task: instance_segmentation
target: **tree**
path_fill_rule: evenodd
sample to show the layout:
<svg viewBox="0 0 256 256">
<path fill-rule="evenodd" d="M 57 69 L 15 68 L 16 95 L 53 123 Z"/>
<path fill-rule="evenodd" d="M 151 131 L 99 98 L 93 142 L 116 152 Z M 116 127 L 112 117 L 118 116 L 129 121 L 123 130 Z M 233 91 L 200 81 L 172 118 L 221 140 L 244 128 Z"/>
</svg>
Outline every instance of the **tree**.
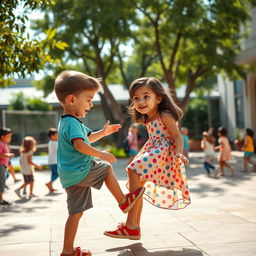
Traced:
<svg viewBox="0 0 256 256">
<path fill-rule="evenodd" d="M 35 110 L 44 111 L 48 111 L 52 110 L 52 106 L 47 103 L 43 101 L 39 98 L 36 98 L 26 97 L 23 92 L 18 92 L 20 93 L 15 94 L 13 98 L 12 98 L 9 106 L 8 107 L 9 110 L 29 110 L 33 111 Z"/>
<path fill-rule="evenodd" d="M 4 0 L 0 2 L 0 87 L 4 87 L 11 83 L 12 78 L 15 74 L 24 77 L 28 74 L 30 74 L 35 71 L 39 71 L 43 67 L 46 62 L 55 62 L 48 54 L 48 50 L 55 47 L 64 49 L 67 46 L 61 42 L 57 42 L 52 36 L 52 30 L 48 30 L 46 38 L 40 41 L 35 39 L 31 40 L 26 32 L 26 22 L 29 16 L 29 11 L 34 10 L 40 7 L 44 7 L 52 2 L 49 0 Z M 22 14 L 16 14 L 18 8 L 22 9 Z"/>
<path fill-rule="evenodd" d="M 250 4 L 255 6 L 256 2 L 252 0 L 242 1 L 244 0 L 197 0 L 193 1 L 185 0 L 182 1 L 178 0 L 143 0 L 139 1 L 133 1 L 140 13 L 140 17 L 144 22 L 144 27 L 151 27 L 153 36 L 153 40 L 152 44 L 158 56 L 160 64 L 165 80 L 176 97 L 175 90 L 180 84 L 187 84 L 185 97 L 181 100 L 181 105 L 185 108 L 189 101 L 190 94 L 196 87 L 200 79 L 210 77 L 219 72 L 225 71 L 229 76 L 239 75 L 243 77 L 243 69 L 239 66 L 235 64 L 235 58 L 240 49 L 240 44 L 245 35 L 241 32 L 241 25 L 245 25 L 250 17 L 249 10 Z M 141 28 L 143 28 L 143 22 Z"/>
<path fill-rule="evenodd" d="M 55 5 L 49 6 L 46 9 L 44 21 L 38 21 L 34 27 L 41 31 L 50 27 L 53 23 L 57 28 L 56 38 L 66 42 L 70 45 L 65 52 L 58 55 L 67 63 L 71 60 L 82 61 L 84 67 L 84 71 L 88 74 L 97 77 L 101 77 L 104 92 L 100 94 L 104 111 L 107 118 L 114 122 L 119 121 L 123 122 L 125 118 L 121 108 L 107 87 L 107 78 L 112 69 L 114 60 L 119 44 L 129 36 L 130 32 L 129 22 L 133 17 L 130 1 L 120 0 L 113 0 L 107 1 L 103 0 L 91 1 L 84 1 L 74 0 L 65 2 L 58 0 Z M 115 111 L 110 111 L 115 108 Z"/>
</svg>

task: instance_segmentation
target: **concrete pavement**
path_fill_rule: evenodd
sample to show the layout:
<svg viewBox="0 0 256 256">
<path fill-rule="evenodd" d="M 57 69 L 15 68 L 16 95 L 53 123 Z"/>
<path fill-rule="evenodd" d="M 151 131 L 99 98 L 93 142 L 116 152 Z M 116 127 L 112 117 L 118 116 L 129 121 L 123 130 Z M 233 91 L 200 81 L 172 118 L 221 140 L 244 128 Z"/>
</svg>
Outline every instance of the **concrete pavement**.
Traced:
<svg viewBox="0 0 256 256">
<path fill-rule="evenodd" d="M 169 211 L 157 208 L 144 201 L 144 209 L 142 219 L 142 239 L 138 241 L 125 240 L 108 238 L 103 235 L 103 231 L 115 228 L 119 221 L 124 221 L 126 216 L 120 212 L 114 199 L 105 186 L 99 191 L 93 189 L 94 208 L 84 213 L 81 220 L 75 245 L 88 248 L 97 256 L 186 256 L 195 255 L 252 256 L 256 256 L 256 202 L 255 198 L 256 186 L 256 173 L 249 172 L 248 174 L 241 173 L 242 167 L 242 152 L 233 152 L 234 159 L 231 163 L 236 167 L 235 177 L 230 178 L 228 172 L 226 177 L 212 179 L 207 177 L 202 167 L 203 153 L 191 153 L 191 163 L 187 171 L 192 202 L 186 209 L 177 211 Z M 58 193 L 48 194 L 45 184 L 50 178 L 50 171 L 37 171 L 35 178 L 35 193 L 40 196 L 30 200 L 18 199 L 13 190 L 21 184 L 19 183 L 13 184 L 10 176 L 6 184 L 11 188 L 4 194 L 5 199 L 14 203 L 11 207 L 0 207 L 0 256 L 58 256 L 62 247 L 64 225 L 67 217 L 65 193 L 57 181 Z M 125 192 L 126 175 L 124 169 L 127 160 L 120 160 L 113 166 L 122 187 Z"/>
</svg>

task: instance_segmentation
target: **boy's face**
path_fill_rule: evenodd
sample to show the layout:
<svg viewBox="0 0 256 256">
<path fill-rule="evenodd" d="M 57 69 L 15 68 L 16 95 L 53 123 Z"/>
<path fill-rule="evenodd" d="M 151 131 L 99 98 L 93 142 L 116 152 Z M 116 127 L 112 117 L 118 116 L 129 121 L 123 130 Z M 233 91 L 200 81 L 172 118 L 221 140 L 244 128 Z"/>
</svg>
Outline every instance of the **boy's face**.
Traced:
<svg viewBox="0 0 256 256">
<path fill-rule="evenodd" d="M 10 143 L 12 137 L 12 133 L 8 133 L 8 134 L 1 136 L 1 140 L 6 143 Z"/>
<path fill-rule="evenodd" d="M 93 107 L 92 100 L 96 92 L 97 91 L 84 91 L 77 95 L 69 95 L 66 100 L 64 107 L 66 114 L 70 114 L 78 118 L 82 118 L 86 116 L 90 109 Z"/>
</svg>

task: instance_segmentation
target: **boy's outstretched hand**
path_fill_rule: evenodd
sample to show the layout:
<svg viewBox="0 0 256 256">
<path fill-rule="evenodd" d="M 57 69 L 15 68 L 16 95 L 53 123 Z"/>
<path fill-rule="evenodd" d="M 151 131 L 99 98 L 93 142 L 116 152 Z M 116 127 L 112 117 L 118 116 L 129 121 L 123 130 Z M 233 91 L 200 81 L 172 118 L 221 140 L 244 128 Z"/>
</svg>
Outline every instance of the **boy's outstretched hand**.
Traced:
<svg viewBox="0 0 256 256">
<path fill-rule="evenodd" d="M 112 163 L 117 161 L 116 157 L 110 153 L 103 151 L 102 151 L 100 156 L 100 160 L 101 159 L 105 161 L 109 161 L 108 162 Z"/>
<path fill-rule="evenodd" d="M 110 121 L 108 120 L 106 124 L 104 125 L 103 130 L 105 136 L 107 136 L 118 131 L 120 131 L 118 130 L 122 127 L 121 126 L 120 124 L 116 124 L 110 125 Z"/>
</svg>

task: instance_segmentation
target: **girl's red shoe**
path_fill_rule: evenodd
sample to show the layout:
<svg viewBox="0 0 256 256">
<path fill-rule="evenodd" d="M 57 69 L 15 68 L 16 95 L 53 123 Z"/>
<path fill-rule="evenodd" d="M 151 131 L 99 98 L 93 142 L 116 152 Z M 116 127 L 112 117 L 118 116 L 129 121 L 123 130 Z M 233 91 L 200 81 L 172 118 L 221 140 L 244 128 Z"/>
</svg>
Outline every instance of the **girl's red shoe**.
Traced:
<svg viewBox="0 0 256 256">
<path fill-rule="evenodd" d="M 84 250 L 82 251 L 80 247 L 76 247 L 74 253 L 72 254 L 65 254 L 63 253 L 59 256 L 92 256 L 91 252 L 88 250 Z"/>
</svg>

